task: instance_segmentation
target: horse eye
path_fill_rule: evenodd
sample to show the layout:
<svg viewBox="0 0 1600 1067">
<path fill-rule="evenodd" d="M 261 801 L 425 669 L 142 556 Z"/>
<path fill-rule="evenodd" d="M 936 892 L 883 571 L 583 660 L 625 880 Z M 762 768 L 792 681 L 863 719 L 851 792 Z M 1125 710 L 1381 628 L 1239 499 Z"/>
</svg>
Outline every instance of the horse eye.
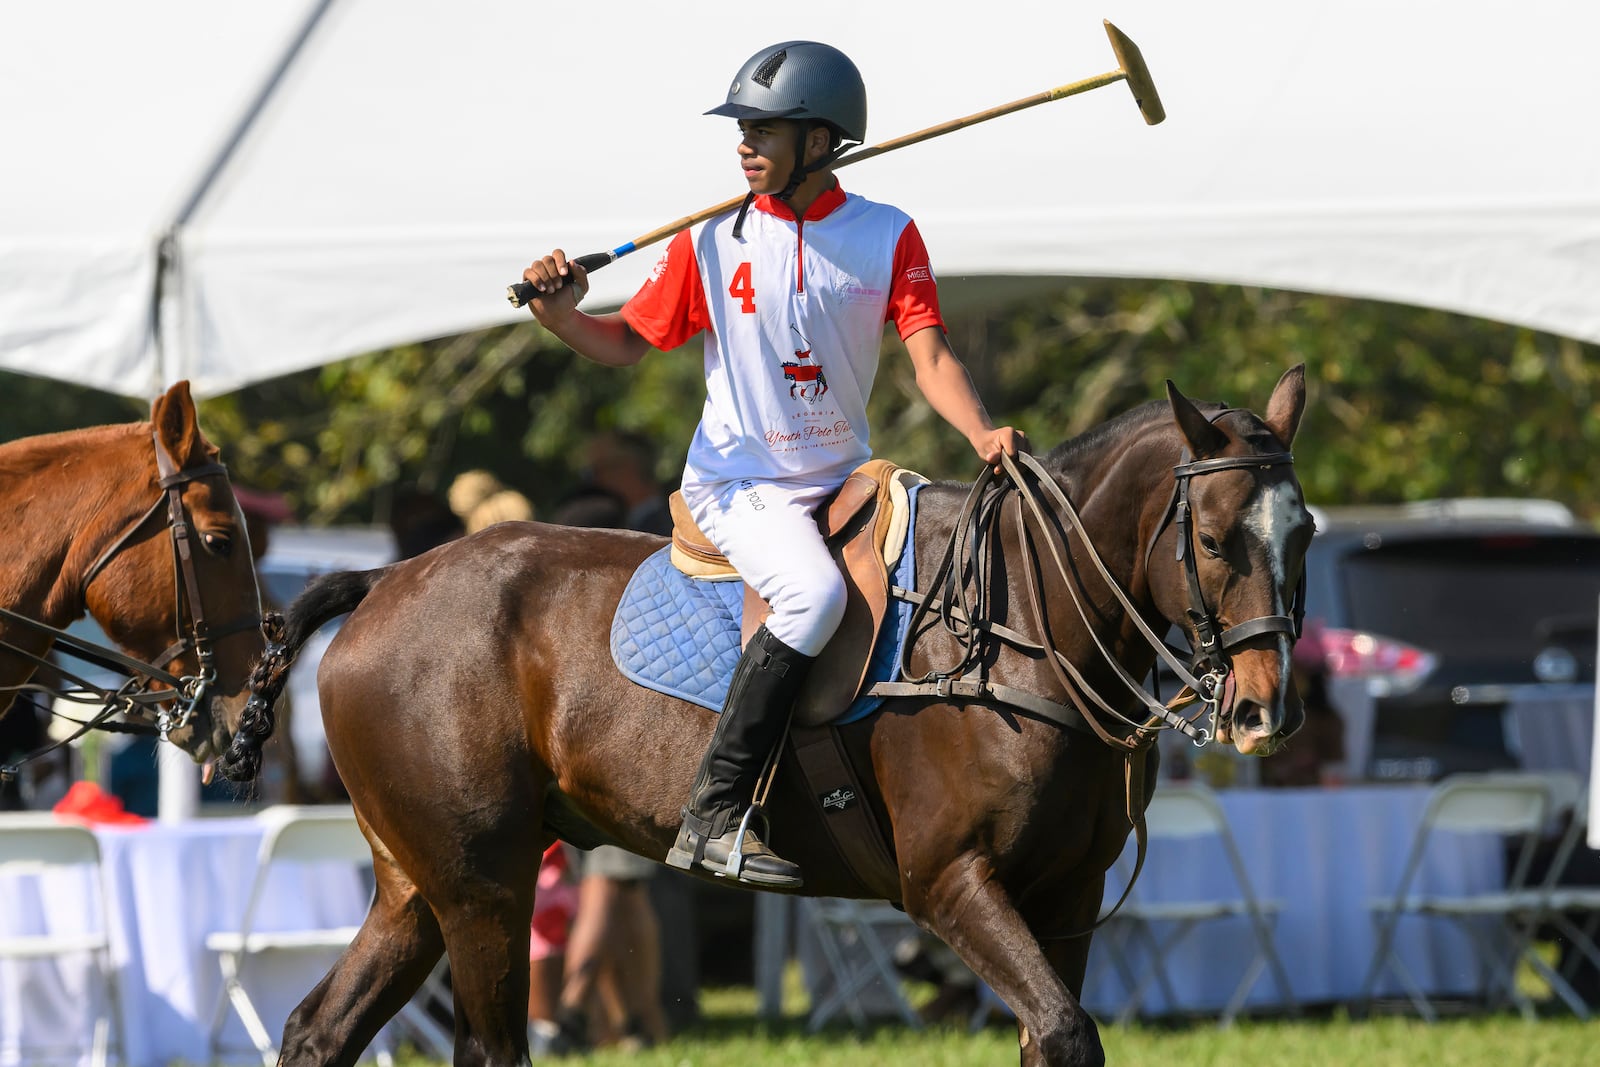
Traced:
<svg viewBox="0 0 1600 1067">
<path fill-rule="evenodd" d="M 231 554 L 232 546 L 232 541 L 228 536 L 212 532 L 204 532 L 201 536 L 202 544 L 208 553 L 225 558 Z"/>
<path fill-rule="evenodd" d="M 1213 558 L 1220 558 L 1221 554 L 1220 547 L 1214 538 L 1210 535 L 1202 532 L 1197 536 L 1202 549 Z"/>
</svg>

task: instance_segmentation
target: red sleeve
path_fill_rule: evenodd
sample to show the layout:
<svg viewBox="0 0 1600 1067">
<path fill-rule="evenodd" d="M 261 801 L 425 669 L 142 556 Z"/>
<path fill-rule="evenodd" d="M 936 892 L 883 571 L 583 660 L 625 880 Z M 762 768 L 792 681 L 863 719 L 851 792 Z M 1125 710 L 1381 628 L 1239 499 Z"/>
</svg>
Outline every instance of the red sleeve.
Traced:
<svg viewBox="0 0 1600 1067">
<path fill-rule="evenodd" d="M 914 333 L 930 326 L 944 327 L 938 299 L 937 286 L 932 272 L 928 253 L 915 223 L 909 221 L 898 239 L 894 260 L 893 280 L 886 311 L 886 321 L 893 321 L 902 340 Z"/>
<path fill-rule="evenodd" d="M 658 350 L 666 351 L 682 345 L 711 324 L 689 230 L 684 230 L 675 235 L 654 267 L 649 278 L 635 295 L 621 309 L 622 317 L 637 333 Z"/>
</svg>

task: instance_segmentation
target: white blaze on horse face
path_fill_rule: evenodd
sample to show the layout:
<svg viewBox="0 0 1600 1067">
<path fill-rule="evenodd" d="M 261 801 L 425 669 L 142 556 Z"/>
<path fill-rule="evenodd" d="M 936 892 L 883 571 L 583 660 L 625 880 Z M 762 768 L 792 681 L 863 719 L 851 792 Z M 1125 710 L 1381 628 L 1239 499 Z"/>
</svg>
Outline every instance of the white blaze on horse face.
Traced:
<svg viewBox="0 0 1600 1067">
<path fill-rule="evenodd" d="M 1287 556 L 1293 533 L 1310 520 L 1297 484 L 1291 480 L 1259 487 L 1243 516 L 1243 526 L 1266 546 L 1272 578 L 1272 613 L 1287 616 L 1290 606 L 1286 603 L 1288 564 Z M 1289 635 L 1284 635 L 1282 655 L 1287 659 L 1290 647 Z M 1286 680 L 1288 674 L 1287 661 L 1281 669 Z"/>
</svg>

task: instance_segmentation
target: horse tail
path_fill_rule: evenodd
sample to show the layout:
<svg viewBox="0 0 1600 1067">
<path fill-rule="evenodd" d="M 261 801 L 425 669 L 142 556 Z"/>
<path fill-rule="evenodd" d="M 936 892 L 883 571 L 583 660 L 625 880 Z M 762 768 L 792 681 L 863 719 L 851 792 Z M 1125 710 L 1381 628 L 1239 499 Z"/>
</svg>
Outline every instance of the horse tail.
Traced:
<svg viewBox="0 0 1600 1067">
<path fill-rule="evenodd" d="M 261 768 L 263 747 L 275 728 L 274 707 L 288 680 L 290 668 L 303 646 L 321 626 L 358 606 L 387 571 L 388 567 L 361 572 L 334 572 L 315 579 L 292 603 L 286 613 L 268 612 L 262 622 L 267 644 L 248 680 L 250 694 L 231 744 L 218 765 L 225 778 L 236 783 L 253 781 Z"/>
</svg>

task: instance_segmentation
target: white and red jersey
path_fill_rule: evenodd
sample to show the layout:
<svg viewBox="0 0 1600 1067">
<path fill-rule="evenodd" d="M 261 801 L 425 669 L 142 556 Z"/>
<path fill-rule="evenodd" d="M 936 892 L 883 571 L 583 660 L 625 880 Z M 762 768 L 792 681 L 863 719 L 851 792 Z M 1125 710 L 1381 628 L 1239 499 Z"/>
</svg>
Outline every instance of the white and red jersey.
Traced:
<svg viewBox="0 0 1600 1067">
<path fill-rule="evenodd" d="M 788 205 L 770 196 L 756 197 L 738 240 L 731 235 L 737 212 L 731 211 L 675 236 L 642 289 L 621 309 L 626 322 L 654 347 L 665 350 L 679 346 L 704 329 L 710 332 L 705 351 L 706 402 L 686 463 L 684 485 L 706 485 L 745 478 L 835 485 L 871 456 L 866 405 L 876 373 L 884 322 L 893 321 L 902 339 L 925 327 L 944 327 L 927 252 L 913 221 L 898 209 L 846 194 L 835 184 L 797 220 Z"/>
</svg>

